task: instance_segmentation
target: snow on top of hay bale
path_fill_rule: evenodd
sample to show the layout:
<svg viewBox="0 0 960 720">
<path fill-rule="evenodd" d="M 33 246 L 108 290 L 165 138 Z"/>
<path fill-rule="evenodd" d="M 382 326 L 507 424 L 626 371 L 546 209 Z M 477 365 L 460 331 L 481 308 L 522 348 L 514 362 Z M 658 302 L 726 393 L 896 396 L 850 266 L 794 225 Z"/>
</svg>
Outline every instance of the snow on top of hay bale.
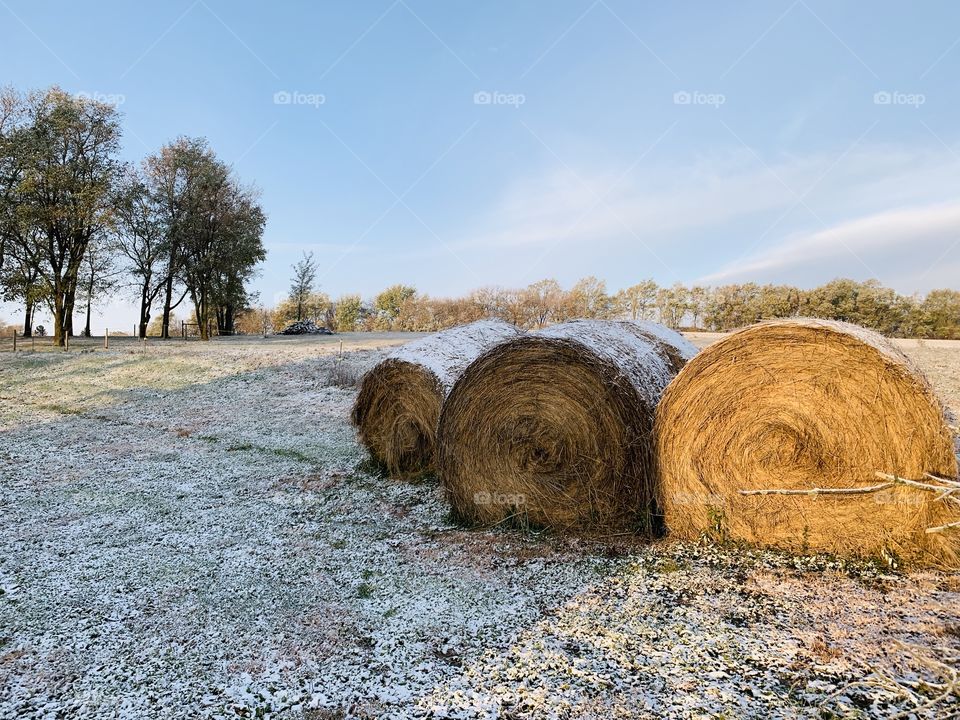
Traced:
<svg viewBox="0 0 960 720">
<path fill-rule="evenodd" d="M 607 361 L 628 379 L 647 403 L 655 406 L 662 392 L 674 375 L 656 344 L 649 338 L 637 335 L 627 323 L 587 319 L 580 319 L 552 326 L 539 331 L 533 336 L 552 338 L 580 344 L 603 360 Z"/>
<path fill-rule="evenodd" d="M 352 420 L 359 430 L 361 441 L 366 445 L 374 459 L 381 464 L 395 477 L 416 477 L 434 469 L 436 428 L 442 403 L 461 373 L 475 358 L 492 345 L 521 334 L 515 326 L 498 320 L 484 320 L 453 328 L 409 343 L 392 352 L 364 375 L 352 412 Z"/>
<path fill-rule="evenodd" d="M 698 348 L 680 333 L 662 324 L 656 322 L 644 320 L 631 320 L 624 321 L 639 328 L 643 332 L 656 337 L 663 342 L 675 348 L 684 361 L 688 361 L 694 357 L 698 352 Z"/>
<path fill-rule="evenodd" d="M 691 359 L 697 354 L 698 349 L 678 332 L 658 323 L 650 321 L 644 321 L 627 320 L 617 322 L 630 331 L 654 342 L 664 359 L 669 363 L 671 371 L 675 374 Z"/>
<path fill-rule="evenodd" d="M 492 345 L 523 333 L 512 324 L 496 319 L 485 319 L 453 328 L 407 343 L 389 354 L 387 359 L 415 364 L 433 373 L 446 395 L 464 368 Z"/>
</svg>

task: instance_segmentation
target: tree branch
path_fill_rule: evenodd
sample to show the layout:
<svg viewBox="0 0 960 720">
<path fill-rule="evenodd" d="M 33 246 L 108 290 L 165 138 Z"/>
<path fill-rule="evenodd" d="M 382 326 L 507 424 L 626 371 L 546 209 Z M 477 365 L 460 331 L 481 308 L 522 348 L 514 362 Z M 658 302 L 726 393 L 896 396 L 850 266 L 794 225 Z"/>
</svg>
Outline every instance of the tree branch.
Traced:
<svg viewBox="0 0 960 720">
<path fill-rule="evenodd" d="M 960 493 L 960 482 L 926 473 L 925 477 L 942 484 L 937 485 L 901 477 L 877 471 L 875 475 L 886 482 L 870 486 L 855 488 L 772 489 L 754 489 L 737 491 L 742 496 L 807 496 L 830 495 L 863 495 L 885 490 L 900 485 L 938 494 L 933 502 L 941 501 L 960 507 L 960 498 L 953 496 Z M 939 533 L 954 529 L 960 529 L 960 521 L 925 529 L 927 534 Z"/>
</svg>

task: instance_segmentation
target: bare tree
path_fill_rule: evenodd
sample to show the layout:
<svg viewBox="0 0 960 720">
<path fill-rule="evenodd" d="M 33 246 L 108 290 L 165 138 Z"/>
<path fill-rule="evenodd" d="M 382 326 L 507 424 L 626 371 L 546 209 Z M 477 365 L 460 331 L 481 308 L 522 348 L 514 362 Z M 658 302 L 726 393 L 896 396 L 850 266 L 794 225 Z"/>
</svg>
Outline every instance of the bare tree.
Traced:
<svg viewBox="0 0 960 720">
<path fill-rule="evenodd" d="M 565 319 L 578 318 L 605 318 L 609 317 L 612 305 L 611 298 L 607 295 L 605 282 L 593 276 L 588 276 L 578 281 L 567 295 Z"/>
<path fill-rule="evenodd" d="M 86 252 L 82 263 L 78 285 L 78 289 L 85 308 L 85 323 L 82 333 L 83 337 L 91 337 L 91 320 L 92 308 L 95 298 L 100 298 L 111 293 L 118 285 L 120 278 L 112 246 L 106 237 L 100 237 L 91 243 Z"/>
<path fill-rule="evenodd" d="M 311 252 L 304 254 L 303 258 L 292 266 L 294 273 L 290 290 L 290 299 L 296 306 L 296 321 L 302 320 L 305 303 L 312 293 L 317 271 L 317 264 Z"/>
<path fill-rule="evenodd" d="M 648 279 L 637 284 L 619 291 L 615 297 L 614 302 L 617 312 L 629 315 L 631 320 L 642 320 L 649 319 L 650 312 L 656 305 L 658 286 L 654 280 Z"/>
<path fill-rule="evenodd" d="M 564 293 L 558 282 L 553 279 L 545 279 L 529 285 L 525 292 L 524 296 L 532 321 L 537 327 L 544 327 L 550 318 L 557 315 L 564 301 Z"/>
</svg>

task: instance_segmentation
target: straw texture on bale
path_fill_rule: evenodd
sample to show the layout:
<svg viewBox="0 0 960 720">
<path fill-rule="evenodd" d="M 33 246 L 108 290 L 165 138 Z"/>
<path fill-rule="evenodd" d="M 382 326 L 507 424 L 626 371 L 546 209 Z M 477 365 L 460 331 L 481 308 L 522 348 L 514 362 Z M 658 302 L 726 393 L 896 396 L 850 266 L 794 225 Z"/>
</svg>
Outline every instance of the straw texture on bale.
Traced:
<svg viewBox="0 0 960 720">
<path fill-rule="evenodd" d="M 394 477 L 411 478 L 433 471 L 435 466 L 436 428 L 442 403 L 463 369 L 487 348 L 499 341 L 516 336 L 521 332 L 512 325 L 496 320 L 483 320 L 437 333 L 405 345 L 395 351 L 365 374 L 352 413 L 352 420 L 372 457 Z"/>
<path fill-rule="evenodd" d="M 894 558 L 918 564 L 955 565 L 960 555 L 960 530 L 929 534 L 926 529 L 959 520 L 952 504 L 936 494 L 901 486 L 861 494 L 741 495 L 740 490 L 785 490 L 876 488 L 878 471 L 903 478 L 923 480 L 926 473 L 955 479 L 958 464 L 942 407 L 923 375 L 899 350 L 881 336 L 854 325 L 830 321 L 797 319 L 762 323 L 734 333 L 700 352 L 672 381 L 658 408 L 656 428 L 661 477 L 660 500 L 668 529 L 679 537 L 694 538 L 706 533 L 729 539 L 799 551 L 816 550 L 848 555 Z"/>
<path fill-rule="evenodd" d="M 674 372 L 662 344 L 631 323 L 580 320 L 554 326 L 542 331 L 502 342 L 482 355 L 464 371 L 443 406 L 438 432 L 438 469 L 453 514 L 466 523 L 481 525 L 510 524 L 558 529 L 604 529 L 614 527 L 650 530 L 653 522 L 651 505 L 656 467 L 652 435 L 655 406 Z"/>
</svg>

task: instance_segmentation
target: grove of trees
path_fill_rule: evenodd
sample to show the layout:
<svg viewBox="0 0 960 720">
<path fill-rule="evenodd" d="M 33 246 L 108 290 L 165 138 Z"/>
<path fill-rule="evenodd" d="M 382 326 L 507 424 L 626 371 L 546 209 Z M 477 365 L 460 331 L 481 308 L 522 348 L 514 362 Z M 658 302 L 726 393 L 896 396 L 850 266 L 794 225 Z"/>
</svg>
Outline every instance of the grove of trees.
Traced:
<svg viewBox="0 0 960 720">
<path fill-rule="evenodd" d="M 144 338 L 155 312 L 159 312 L 161 336 L 170 337 L 172 312 L 187 298 L 192 305 L 192 318 L 204 338 L 211 323 L 222 333 L 233 333 L 237 315 L 251 304 L 245 286 L 266 254 L 261 239 L 266 220 L 255 188 L 242 185 L 229 166 L 219 159 L 204 138 L 177 138 L 135 166 L 119 160 L 121 125 L 119 113 L 113 106 L 69 94 L 56 87 L 22 94 L 11 88 L 0 90 L 0 296 L 24 306 L 23 336 L 31 336 L 36 309 L 46 306 L 53 315 L 53 341 L 61 346 L 66 336 L 74 334 L 73 319 L 79 309 L 86 317 L 83 332 L 89 336 L 91 310 L 94 302 L 120 290 L 136 298 L 138 305 L 138 334 Z"/>
<path fill-rule="evenodd" d="M 488 317 L 498 317 L 529 330 L 575 318 L 614 318 L 655 320 L 675 328 L 727 331 L 766 319 L 800 316 L 847 321 L 877 330 L 887 336 L 960 339 L 960 291 L 947 289 L 930 291 L 925 297 L 901 295 L 873 280 L 862 282 L 840 278 L 810 290 L 785 285 L 733 284 L 716 287 L 675 285 L 661 288 L 651 278 L 611 294 L 602 280 L 588 276 L 566 290 L 556 280 L 544 279 L 521 289 L 484 288 L 459 298 L 432 298 L 404 285 L 391 286 L 366 302 L 357 295 L 345 295 L 336 300 L 310 288 L 303 303 L 304 316 L 338 331 L 389 330 L 434 331 Z M 297 318 L 297 304 L 292 297 L 273 310 L 273 327 L 279 327 Z"/>
</svg>

